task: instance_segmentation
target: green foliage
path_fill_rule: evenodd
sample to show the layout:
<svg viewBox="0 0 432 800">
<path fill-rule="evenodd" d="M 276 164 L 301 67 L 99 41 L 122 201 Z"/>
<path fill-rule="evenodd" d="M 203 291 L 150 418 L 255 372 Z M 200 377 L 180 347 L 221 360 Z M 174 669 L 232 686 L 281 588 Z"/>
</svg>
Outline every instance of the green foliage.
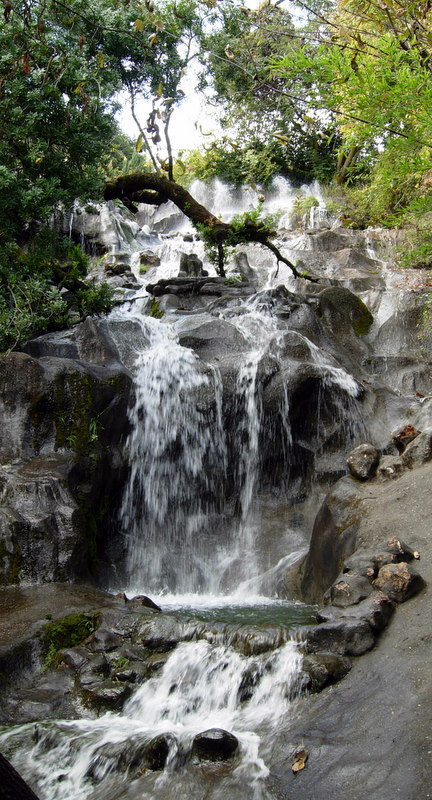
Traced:
<svg viewBox="0 0 432 800">
<path fill-rule="evenodd" d="M 70 324 L 71 314 L 81 320 L 87 315 L 107 312 L 113 307 L 112 290 L 105 284 L 95 286 L 85 283 L 88 259 L 79 246 L 50 229 L 41 229 L 25 250 L 10 241 L 0 252 L 0 351 L 6 351 L 14 348 L 30 337 L 49 331 L 63 328 Z"/>
<path fill-rule="evenodd" d="M 296 216 L 301 217 L 310 212 L 311 208 L 319 206 L 319 201 L 314 196 L 310 195 L 299 195 L 296 199 L 293 206 L 293 212 Z"/>
<path fill-rule="evenodd" d="M 55 665 L 57 657 L 58 651 L 65 648 L 73 647 L 82 643 L 89 635 L 95 631 L 98 625 L 99 616 L 97 612 L 87 613 L 81 612 L 77 612 L 49 623 L 43 626 L 42 631 L 42 645 L 45 656 L 44 663 L 45 669 Z"/>
<path fill-rule="evenodd" d="M 164 313 L 161 309 L 159 301 L 155 298 L 152 298 L 150 304 L 149 315 L 155 319 L 159 319 L 163 317 Z"/>
</svg>

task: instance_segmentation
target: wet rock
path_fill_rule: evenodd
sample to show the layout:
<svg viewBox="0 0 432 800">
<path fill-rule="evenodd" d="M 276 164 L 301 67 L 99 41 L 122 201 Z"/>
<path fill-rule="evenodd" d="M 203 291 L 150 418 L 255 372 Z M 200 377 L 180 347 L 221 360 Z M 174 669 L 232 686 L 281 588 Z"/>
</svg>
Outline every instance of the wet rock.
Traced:
<svg viewBox="0 0 432 800">
<path fill-rule="evenodd" d="M 397 478 L 407 469 L 404 463 L 401 456 L 386 455 L 381 458 L 378 466 L 377 473 L 379 480 L 384 481 L 392 480 Z"/>
<path fill-rule="evenodd" d="M 358 620 L 349 618 L 327 622 L 315 627 L 310 628 L 306 632 L 306 639 L 308 652 L 316 652 L 325 650 L 342 655 L 349 655 L 358 656 L 370 650 L 375 645 L 375 638 L 368 622 L 362 619 Z"/>
<path fill-rule="evenodd" d="M 107 710 L 120 711 L 126 701 L 132 693 L 132 687 L 124 683 L 110 681 L 106 681 L 101 684 L 91 685 L 87 685 L 83 694 L 84 700 L 87 705 L 98 710 Z"/>
<path fill-rule="evenodd" d="M 85 646 L 80 645 L 75 647 L 61 650 L 58 652 L 59 659 L 73 670 L 78 671 L 92 658 L 92 654 Z"/>
<path fill-rule="evenodd" d="M 150 739 L 138 736 L 120 742 L 104 744 L 97 749 L 87 770 L 86 776 L 96 782 L 100 781 L 108 774 L 114 772 L 124 772 L 129 769 L 139 773 L 142 769 L 149 769 L 153 771 L 159 771 L 164 769 L 170 749 L 178 745 L 175 737 L 169 733 L 164 733 Z"/>
<path fill-rule="evenodd" d="M 123 638 L 111 630 L 101 627 L 99 627 L 92 636 L 91 646 L 93 651 L 109 652 L 120 647 L 123 642 Z"/>
<path fill-rule="evenodd" d="M 154 771 L 159 771 L 164 769 L 170 751 L 176 744 L 176 738 L 171 734 L 160 734 L 149 741 L 145 747 L 144 758 L 144 763 L 147 768 Z M 132 766 L 136 766 L 136 761 L 132 760 Z"/>
<path fill-rule="evenodd" d="M 370 595 L 373 590 L 372 584 L 368 578 L 358 575 L 345 574 L 342 578 L 332 585 L 326 596 L 334 606 L 342 608 L 357 604 Z"/>
<path fill-rule="evenodd" d="M 234 756 L 238 748 L 238 740 L 234 735 L 222 729 L 217 728 L 213 728 L 197 734 L 194 738 L 192 746 L 192 755 L 201 760 L 206 760 L 215 762 L 228 760 Z"/>
<path fill-rule="evenodd" d="M 159 266 L 161 262 L 159 255 L 152 250 L 148 249 L 140 252 L 140 265 L 146 267 L 155 267 Z"/>
<path fill-rule="evenodd" d="M 382 567 L 379 571 L 378 576 L 374 582 L 375 587 L 379 589 L 391 599 L 398 603 L 404 602 L 416 594 L 424 588 L 425 583 L 420 574 L 415 571 L 411 565 L 405 562 L 393 564 L 389 564 Z"/>
<path fill-rule="evenodd" d="M 365 304 L 361 301 L 359 297 L 343 287 L 328 287 L 319 293 L 320 313 L 333 334 L 337 336 L 345 347 L 359 355 L 366 352 L 366 348 L 354 340 L 368 333 L 373 322 L 373 316 Z"/>
<path fill-rule="evenodd" d="M 157 611 L 161 611 L 161 608 L 149 597 L 145 595 L 138 595 L 130 599 L 125 598 L 131 608 L 135 608 L 140 611 L 143 607 L 145 607 L 153 609 Z"/>
<path fill-rule="evenodd" d="M 82 686 L 86 687 L 95 683 L 98 682 L 102 683 L 104 679 L 108 676 L 110 669 L 109 663 L 106 657 L 103 653 L 96 654 L 88 661 L 84 665 L 79 671 L 79 680 Z"/>
<path fill-rule="evenodd" d="M 196 254 L 192 253 L 191 254 L 181 253 L 180 260 L 180 267 L 179 276 L 188 276 L 199 277 L 203 275 L 203 262 Z"/>
<path fill-rule="evenodd" d="M 211 318 L 203 316 L 182 320 L 177 327 L 179 341 L 182 346 L 191 348 L 204 360 L 211 361 L 215 358 L 219 359 L 226 355 L 247 351 L 247 343 L 244 337 L 236 327 L 227 320 Z"/>
<path fill-rule="evenodd" d="M 0 783 L 2 787 L 2 792 L 4 800 L 38 800 L 37 796 L 25 782 L 11 764 L 0 754 Z"/>
<path fill-rule="evenodd" d="M 360 445 L 352 450 L 347 459 L 347 466 L 352 476 L 360 480 L 367 480 L 373 477 L 376 473 L 380 457 L 380 452 L 371 444 L 366 443 Z"/>
<path fill-rule="evenodd" d="M 143 665 L 144 674 L 146 678 L 152 677 L 156 674 L 160 673 L 165 665 L 168 658 L 169 658 L 170 652 L 164 652 L 160 653 L 154 653 L 147 658 L 146 659 Z"/>
<path fill-rule="evenodd" d="M 150 676 L 146 664 L 141 661 L 129 661 L 121 666 L 116 667 L 115 662 L 111 674 L 113 680 L 128 683 L 140 683 Z"/>
<path fill-rule="evenodd" d="M 317 653 L 313 655 L 308 655 L 303 658 L 302 669 L 304 676 L 302 684 L 304 689 L 310 692 L 315 693 L 321 691 L 325 686 L 330 685 L 342 679 L 351 670 L 351 662 L 348 658 L 331 653 Z"/>
<path fill-rule="evenodd" d="M 161 614 L 149 619 L 144 618 L 139 621 L 136 631 L 137 638 L 147 649 L 161 653 L 167 652 L 173 649 L 184 637 L 184 629 L 182 624 L 175 619 Z"/>
</svg>

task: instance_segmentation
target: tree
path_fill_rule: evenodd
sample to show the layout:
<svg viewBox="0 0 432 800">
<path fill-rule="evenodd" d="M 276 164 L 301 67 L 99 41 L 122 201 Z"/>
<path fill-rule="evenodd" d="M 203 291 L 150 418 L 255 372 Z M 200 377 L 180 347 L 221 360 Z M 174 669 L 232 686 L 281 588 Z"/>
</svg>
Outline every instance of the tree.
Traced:
<svg viewBox="0 0 432 800">
<path fill-rule="evenodd" d="M 338 182 L 343 182 L 352 174 L 359 171 L 359 163 L 371 173 L 374 192 L 381 194 L 381 214 L 385 195 L 388 211 L 396 213 L 406 206 L 422 184 L 423 178 L 432 168 L 431 155 L 432 138 L 431 134 L 432 92 L 431 74 L 432 52 L 430 37 L 431 10 L 428 2 L 414 5 L 410 0 L 386 0 L 378 5 L 370 0 L 355 3 L 351 0 L 341 0 L 312 43 L 305 44 L 293 54 L 286 55 L 275 67 L 276 73 L 288 83 L 307 73 L 311 80 L 310 105 L 321 113 L 330 114 L 343 139 L 337 173 Z"/>
</svg>

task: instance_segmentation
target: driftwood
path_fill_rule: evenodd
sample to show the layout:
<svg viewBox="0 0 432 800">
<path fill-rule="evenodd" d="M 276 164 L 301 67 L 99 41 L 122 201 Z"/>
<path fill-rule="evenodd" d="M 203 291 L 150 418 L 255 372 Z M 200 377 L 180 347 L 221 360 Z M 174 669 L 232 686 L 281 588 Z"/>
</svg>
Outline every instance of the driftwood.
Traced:
<svg viewBox="0 0 432 800">
<path fill-rule="evenodd" d="M 138 210 L 136 203 L 142 203 L 159 205 L 170 200 L 191 220 L 194 225 L 205 225 L 208 235 L 218 250 L 220 275 L 224 275 L 223 254 L 223 246 L 231 234 L 236 234 L 236 229 L 229 223 L 224 222 L 211 213 L 208 209 L 194 199 L 186 189 L 160 173 L 143 173 L 125 174 L 105 183 L 104 200 L 120 199 L 134 214 Z M 248 221 L 245 225 L 242 232 L 244 241 L 259 243 L 271 250 L 279 262 L 286 264 L 292 271 L 295 277 L 307 277 L 298 272 L 294 264 L 287 259 L 274 244 L 271 240 L 275 237 L 275 232 L 259 222 Z"/>
</svg>

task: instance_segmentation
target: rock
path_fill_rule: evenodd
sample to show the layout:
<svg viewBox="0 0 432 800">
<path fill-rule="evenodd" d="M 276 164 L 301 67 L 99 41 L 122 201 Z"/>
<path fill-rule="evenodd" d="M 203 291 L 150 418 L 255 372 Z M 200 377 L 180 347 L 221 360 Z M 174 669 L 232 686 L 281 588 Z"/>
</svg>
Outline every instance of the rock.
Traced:
<svg viewBox="0 0 432 800">
<path fill-rule="evenodd" d="M 387 455 L 382 457 L 380 460 L 377 471 L 377 477 L 382 481 L 392 480 L 398 478 L 407 468 L 400 456 Z"/>
<path fill-rule="evenodd" d="M 145 595 L 137 595 L 130 599 L 130 600 L 126 598 L 126 601 L 131 605 L 129 606 L 135 608 L 139 611 L 143 606 L 149 608 L 153 609 L 157 611 L 161 611 L 161 609 L 152 599 Z"/>
<path fill-rule="evenodd" d="M 188 276 L 198 277 L 202 276 L 203 272 L 203 263 L 199 257 L 196 254 L 192 253 L 191 254 L 181 253 L 180 260 L 180 267 L 179 276 Z"/>
<path fill-rule="evenodd" d="M 144 250 L 140 252 L 140 265 L 146 267 L 155 267 L 159 266 L 161 262 L 158 254 L 153 251 L 148 249 L 149 250 Z"/>
<path fill-rule="evenodd" d="M 130 738 L 125 741 L 104 744 L 97 749 L 87 770 L 86 776 L 96 782 L 101 781 L 109 772 L 124 772 L 128 770 L 140 773 L 141 769 L 149 769 L 153 771 L 159 771 L 164 769 L 170 749 L 177 745 L 175 737 L 169 733 L 163 733 L 149 740 L 140 736 Z"/>
<path fill-rule="evenodd" d="M 3 800 L 38 800 L 37 796 L 25 782 L 11 764 L 0 753 L 0 784 L 2 787 Z"/>
<path fill-rule="evenodd" d="M 92 658 L 92 654 L 83 644 L 72 648 L 64 649 L 59 651 L 58 655 L 62 662 L 66 664 L 74 671 L 78 671 Z"/>
<path fill-rule="evenodd" d="M 128 684 L 110 681 L 105 681 L 103 684 L 88 685 L 83 694 L 84 700 L 87 705 L 99 710 L 107 710 L 120 711 L 126 701 L 132 693 L 132 687 Z"/>
<path fill-rule="evenodd" d="M 360 575 L 371 580 L 376 577 L 378 570 L 378 565 L 375 556 L 360 552 L 356 552 L 344 562 L 343 573 L 349 573 L 351 572 L 357 575 Z"/>
<path fill-rule="evenodd" d="M 334 335 L 341 335 L 343 343 L 351 343 L 349 336 L 350 329 L 357 338 L 368 333 L 373 322 L 373 316 L 365 304 L 357 296 L 347 289 L 340 287 L 328 287 L 319 293 L 320 311 L 323 316 L 325 321 L 329 325 Z"/>
<path fill-rule="evenodd" d="M 150 619 L 146 618 L 142 618 L 138 624 L 136 631 L 136 636 L 146 648 L 160 653 L 164 653 L 173 649 L 178 643 L 184 639 L 184 629 L 183 624 L 172 617 L 160 614 Z"/>
<path fill-rule="evenodd" d="M 123 666 L 116 668 L 115 661 L 111 675 L 113 680 L 129 683 L 140 683 L 150 676 L 146 664 L 141 661 L 130 661 Z"/>
<path fill-rule="evenodd" d="M 256 276 L 255 272 L 250 265 L 247 254 L 243 251 L 235 253 L 234 258 L 235 267 L 237 272 L 247 278 L 248 280 L 253 281 Z"/>
<path fill-rule="evenodd" d="M 424 588 L 425 583 L 422 577 L 415 571 L 411 565 L 405 562 L 401 562 L 396 564 L 389 564 L 382 567 L 379 571 L 378 576 L 374 582 L 375 587 L 380 590 L 394 601 L 400 603 L 404 602 L 416 594 Z"/>
<path fill-rule="evenodd" d="M 374 633 L 380 633 L 388 624 L 394 612 L 394 605 L 388 596 L 379 591 L 373 591 L 370 596 L 356 605 L 347 607 L 343 609 L 331 605 L 319 609 L 317 613 L 317 620 L 324 623 L 331 622 L 338 622 L 346 620 L 357 621 L 366 621 L 370 626 Z"/>
<path fill-rule="evenodd" d="M 376 473 L 380 457 L 380 452 L 373 445 L 365 443 L 358 446 L 352 450 L 347 459 L 347 466 L 352 476 L 360 480 L 367 480 L 373 477 Z"/>
<path fill-rule="evenodd" d="M 399 539 L 395 535 L 387 541 L 387 548 L 392 555 L 396 556 L 397 561 L 404 561 L 408 562 L 415 559 L 419 560 L 420 556 L 418 552 L 413 550 L 409 545 Z"/>
<path fill-rule="evenodd" d="M 339 481 L 325 499 L 315 519 L 309 551 L 305 562 L 301 588 L 303 598 L 308 602 L 321 602 L 323 594 L 331 585 L 337 577 L 346 558 L 354 553 L 356 542 L 356 536 L 361 514 L 361 500 L 354 481 L 346 476 Z"/>
<path fill-rule="evenodd" d="M 213 728 L 198 734 L 194 737 L 192 748 L 192 755 L 202 761 L 206 760 L 215 762 L 228 760 L 234 756 L 238 748 L 238 740 L 234 735 L 222 729 L 217 728 Z"/>
<path fill-rule="evenodd" d="M 330 601 L 334 606 L 342 608 L 356 604 L 363 600 L 370 595 L 373 590 L 371 582 L 365 576 L 345 574 L 342 578 L 332 585 L 328 593 Z"/>
<path fill-rule="evenodd" d="M 177 744 L 175 737 L 171 734 L 160 734 L 149 741 L 146 745 L 144 753 L 144 763 L 147 768 L 154 771 L 159 771 L 164 769 L 170 750 Z M 134 767 L 136 764 L 135 759 L 132 763 Z"/>
<path fill-rule="evenodd" d="M 392 434 L 391 439 L 397 450 L 399 454 L 402 454 L 406 448 L 420 433 L 413 425 L 409 424 L 403 428 L 397 431 Z"/>
<path fill-rule="evenodd" d="M 96 630 L 92 636 L 91 646 L 93 651 L 109 652 L 121 646 L 123 640 L 121 636 L 112 631 L 102 627 L 101 627 Z"/>
<path fill-rule="evenodd" d="M 375 645 L 375 638 L 368 622 L 362 619 L 359 620 L 347 618 L 336 621 L 332 621 L 310 628 L 305 631 L 308 652 L 316 652 L 325 650 L 342 655 L 349 655 L 358 656 L 370 650 Z"/>
<path fill-rule="evenodd" d="M 412 441 L 408 443 L 401 457 L 403 464 L 409 468 L 413 468 L 431 460 L 432 456 L 432 429 L 421 431 Z"/>
<path fill-rule="evenodd" d="M 79 678 L 80 684 L 84 687 L 89 686 L 97 682 L 102 683 L 109 673 L 110 667 L 105 655 L 103 653 L 99 653 L 88 660 L 79 670 Z"/>
<path fill-rule="evenodd" d="M 321 691 L 326 686 L 332 684 L 342 679 L 351 670 L 351 662 L 348 658 L 332 653 L 317 653 L 312 655 L 308 655 L 303 658 L 302 669 L 304 676 L 302 685 L 304 689 L 313 693 Z"/>
</svg>

